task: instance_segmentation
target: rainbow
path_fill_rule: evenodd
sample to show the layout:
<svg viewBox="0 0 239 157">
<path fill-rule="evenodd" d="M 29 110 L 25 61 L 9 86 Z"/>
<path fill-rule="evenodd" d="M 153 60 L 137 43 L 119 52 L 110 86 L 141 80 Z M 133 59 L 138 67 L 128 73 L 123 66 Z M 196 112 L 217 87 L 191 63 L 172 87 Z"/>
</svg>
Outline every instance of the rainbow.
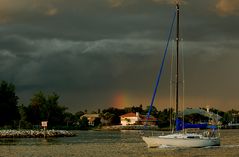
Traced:
<svg viewBox="0 0 239 157">
<path fill-rule="evenodd" d="M 112 99 L 112 107 L 120 109 L 122 109 L 130 105 L 130 99 L 129 99 L 130 97 L 126 94 L 124 93 L 126 92 L 119 91 L 115 93 Z"/>
</svg>

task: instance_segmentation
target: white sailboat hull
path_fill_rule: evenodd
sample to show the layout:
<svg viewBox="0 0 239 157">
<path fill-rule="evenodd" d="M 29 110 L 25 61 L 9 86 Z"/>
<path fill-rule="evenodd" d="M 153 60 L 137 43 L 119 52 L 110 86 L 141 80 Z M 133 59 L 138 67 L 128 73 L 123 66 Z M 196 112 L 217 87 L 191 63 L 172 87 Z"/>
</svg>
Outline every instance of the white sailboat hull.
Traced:
<svg viewBox="0 0 239 157">
<path fill-rule="evenodd" d="M 220 144 L 220 138 L 218 137 L 207 137 L 191 135 L 179 134 L 170 134 L 172 135 L 160 136 L 154 136 L 148 137 L 144 136 L 142 137 L 143 139 L 150 148 L 154 147 L 158 147 L 162 145 L 177 147 L 190 147 L 195 148 L 202 147 L 215 146 L 219 146 Z"/>
</svg>

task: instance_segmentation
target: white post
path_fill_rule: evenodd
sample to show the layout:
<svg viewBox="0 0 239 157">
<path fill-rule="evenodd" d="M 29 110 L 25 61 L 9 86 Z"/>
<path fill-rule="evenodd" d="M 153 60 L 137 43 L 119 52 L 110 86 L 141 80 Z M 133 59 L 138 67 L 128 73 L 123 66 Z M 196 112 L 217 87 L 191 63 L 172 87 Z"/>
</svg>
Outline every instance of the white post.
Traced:
<svg viewBox="0 0 239 157">
<path fill-rule="evenodd" d="M 44 129 L 44 138 L 46 138 L 46 130 L 48 121 L 42 121 L 41 124 Z"/>
</svg>

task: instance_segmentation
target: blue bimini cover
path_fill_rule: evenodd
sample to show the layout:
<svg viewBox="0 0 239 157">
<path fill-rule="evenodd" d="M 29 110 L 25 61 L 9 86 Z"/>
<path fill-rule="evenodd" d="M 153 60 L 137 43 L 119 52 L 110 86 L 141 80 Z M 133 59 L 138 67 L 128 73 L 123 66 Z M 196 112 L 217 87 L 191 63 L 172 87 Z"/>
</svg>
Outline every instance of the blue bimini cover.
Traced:
<svg viewBox="0 0 239 157">
<path fill-rule="evenodd" d="M 197 128 L 204 129 L 208 128 L 208 124 L 207 123 L 199 124 L 185 123 L 180 119 L 178 117 L 176 120 L 176 131 L 178 131 L 182 130 L 186 128 Z"/>
</svg>

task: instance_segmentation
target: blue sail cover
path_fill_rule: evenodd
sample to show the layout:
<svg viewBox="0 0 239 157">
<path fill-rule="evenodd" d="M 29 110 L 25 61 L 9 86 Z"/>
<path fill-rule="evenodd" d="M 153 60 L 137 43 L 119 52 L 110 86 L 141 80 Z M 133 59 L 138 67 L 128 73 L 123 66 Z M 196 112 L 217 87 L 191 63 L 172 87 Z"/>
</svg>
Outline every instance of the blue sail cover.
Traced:
<svg viewBox="0 0 239 157">
<path fill-rule="evenodd" d="M 214 125 L 210 125 L 206 127 L 209 129 L 214 129 L 212 130 L 217 129 L 218 129 L 218 126 Z"/>
<path fill-rule="evenodd" d="M 207 123 L 202 124 L 198 124 L 184 123 L 181 119 L 177 118 L 176 121 L 176 131 L 178 131 L 182 130 L 186 128 L 196 128 L 205 129 L 209 126 L 208 125 Z"/>
</svg>

